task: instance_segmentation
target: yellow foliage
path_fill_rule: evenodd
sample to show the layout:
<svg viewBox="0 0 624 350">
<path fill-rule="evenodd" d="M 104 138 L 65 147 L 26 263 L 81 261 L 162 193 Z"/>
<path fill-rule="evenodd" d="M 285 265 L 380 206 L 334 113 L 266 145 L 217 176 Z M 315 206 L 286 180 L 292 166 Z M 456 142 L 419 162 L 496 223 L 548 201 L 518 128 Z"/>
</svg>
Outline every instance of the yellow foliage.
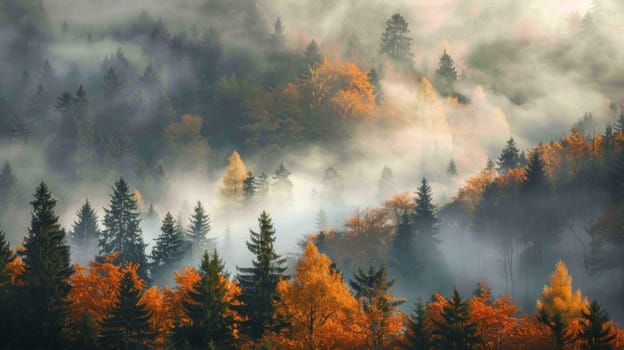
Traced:
<svg viewBox="0 0 624 350">
<path fill-rule="evenodd" d="M 455 202 L 460 203 L 471 211 L 476 210 L 477 204 L 481 201 L 483 193 L 488 185 L 495 181 L 497 173 L 495 169 L 489 169 L 485 168 L 478 175 L 468 179 L 465 185 L 460 188 L 455 198 Z"/>
<path fill-rule="evenodd" d="M 564 263 L 560 260 L 556 265 L 555 270 L 550 277 L 550 285 L 544 287 L 542 294 L 537 302 L 537 308 L 538 312 L 544 311 L 549 317 L 553 317 L 558 312 L 564 320 L 569 321 L 581 317 L 581 311 L 587 307 L 588 303 L 587 299 L 582 297 L 580 290 L 573 292 L 572 285 L 572 279 L 568 274 L 568 270 Z"/>
<path fill-rule="evenodd" d="M 395 225 L 398 225 L 401 221 L 403 215 L 406 214 L 411 213 L 416 209 L 416 204 L 413 197 L 411 193 L 407 192 L 396 194 L 390 199 L 384 201 L 384 208 L 392 218 Z"/>
<path fill-rule="evenodd" d="M 183 115 L 180 122 L 171 123 L 165 127 L 164 133 L 165 141 L 172 146 L 176 147 L 195 144 L 201 140 L 201 132 L 203 120 L 200 116 L 187 115 Z"/>
<path fill-rule="evenodd" d="M 243 182 L 247 175 L 247 169 L 238 152 L 234 150 L 232 154 L 229 158 L 229 163 L 225 170 L 222 180 L 222 184 L 220 190 L 221 197 L 226 203 L 233 204 L 237 204 L 241 202 L 243 198 Z"/>
</svg>

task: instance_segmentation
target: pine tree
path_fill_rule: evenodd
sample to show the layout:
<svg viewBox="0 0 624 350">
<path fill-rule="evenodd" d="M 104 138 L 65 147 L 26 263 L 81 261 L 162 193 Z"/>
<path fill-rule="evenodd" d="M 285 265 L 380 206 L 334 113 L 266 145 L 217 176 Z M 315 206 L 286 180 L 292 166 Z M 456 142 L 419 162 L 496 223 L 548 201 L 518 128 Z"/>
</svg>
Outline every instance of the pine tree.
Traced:
<svg viewBox="0 0 624 350">
<path fill-rule="evenodd" d="M 257 182 L 255 177 L 252 172 L 253 171 L 248 171 L 246 177 L 243 181 L 243 192 L 244 200 L 246 204 L 250 204 L 254 198 L 255 195 L 257 190 Z"/>
<path fill-rule="evenodd" d="M 257 202 L 263 202 L 268 196 L 270 188 L 269 176 L 264 172 L 262 172 L 257 178 L 257 180 L 255 196 L 257 198 Z"/>
<path fill-rule="evenodd" d="M 452 59 L 445 49 L 439 61 L 439 66 L 436 72 L 436 81 L 437 89 L 441 96 L 445 96 L 444 97 L 453 95 L 454 91 L 454 85 L 458 78 L 458 76 L 453 59 Z"/>
<path fill-rule="evenodd" d="M 481 341 L 477 333 L 477 324 L 470 320 L 470 305 L 461 297 L 455 288 L 452 297 L 448 300 L 448 304 L 443 307 L 440 320 L 433 319 L 432 344 L 434 349 L 455 350 L 467 350 L 476 349 Z"/>
<path fill-rule="evenodd" d="M 177 346 L 181 349 L 187 348 L 194 349 L 232 349 L 234 320 L 230 311 L 232 306 L 226 296 L 228 292 L 227 279 L 223 263 L 215 250 L 212 257 L 205 251 L 198 273 L 202 277 L 193 287 L 187 291 L 183 307 L 190 321 L 189 325 L 174 329 L 174 338 Z"/>
<path fill-rule="evenodd" d="M 82 247 L 91 245 L 96 242 L 99 236 L 99 229 L 97 221 L 98 219 L 96 213 L 87 199 L 77 213 L 77 221 L 74 222 L 72 230 L 70 234 L 72 241 L 77 245 Z"/>
<path fill-rule="evenodd" d="M 327 213 L 321 208 L 317 214 L 316 218 L 315 223 L 317 230 L 321 231 L 327 228 L 328 226 L 328 220 Z"/>
<path fill-rule="evenodd" d="M 495 165 L 494 161 L 490 158 L 488 158 L 488 160 L 486 164 L 486 170 L 490 171 L 495 169 Z"/>
<path fill-rule="evenodd" d="M 214 246 L 214 239 L 207 237 L 211 229 L 211 218 L 206 212 L 202 204 L 198 201 L 193 211 L 187 231 L 187 237 L 191 240 L 192 244 L 193 255 L 196 256 L 194 252 L 199 252 L 207 250 L 209 248 Z"/>
<path fill-rule="evenodd" d="M 140 264 L 138 272 L 143 279 L 147 280 L 147 260 L 145 254 L 145 249 L 146 245 L 143 240 L 140 225 L 140 213 L 134 196 L 127 183 L 123 178 L 119 178 L 114 185 L 109 208 L 105 208 L 104 227 L 99 241 L 100 255 L 108 255 L 114 252 L 118 252 L 120 256 L 116 261 L 117 264 L 123 264 L 127 262 L 131 262 Z"/>
<path fill-rule="evenodd" d="M 260 230 L 259 234 L 250 229 L 250 240 L 246 242 L 248 249 L 254 257 L 251 267 L 243 268 L 237 267 L 238 273 L 237 277 L 242 290 L 240 297 L 241 304 L 238 308 L 241 315 L 245 320 L 242 324 L 243 333 L 255 340 L 260 339 L 266 331 L 272 330 L 279 326 L 273 318 L 275 303 L 279 298 L 279 294 L 276 289 L 280 279 L 288 277 L 284 275 L 286 268 L 282 266 L 287 260 L 275 252 L 274 246 L 275 240 L 275 232 L 271 219 L 264 210 L 258 220 Z"/>
<path fill-rule="evenodd" d="M 275 175 L 273 176 L 274 182 L 272 187 L 276 196 L 283 201 L 290 201 L 292 198 L 292 190 L 293 186 L 292 182 L 289 177 L 291 173 L 289 169 L 285 167 L 284 163 L 280 163 L 279 167 L 275 170 Z"/>
<path fill-rule="evenodd" d="M 72 272 L 69 247 L 65 241 L 65 232 L 59 223 L 59 218 L 55 213 L 56 200 L 52 196 L 46 184 L 42 182 L 37 188 L 32 202 L 33 210 L 31 216 L 31 223 L 24 241 L 24 249 L 18 252 L 24 265 L 24 272 L 20 277 L 23 283 L 19 291 L 18 307 L 24 323 L 20 325 L 20 329 L 23 333 L 24 348 L 34 348 L 61 349 L 64 337 L 63 332 L 67 307 L 66 296 L 70 289 L 68 279 Z"/>
<path fill-rule="evenodd" d="M 390 259 L 392 263 L 393 270 L 399 274 L 400 279 L 408 283 L 416 282 L 415 281 L 417 274 L 422 267 L 417 255 L 416 257 L 414 230 L 408 214 L 404 213 L 401 217 L 396 229 L 396 233 L 392 243 L 392 248 L 390 251 Z"/>
<path fill-rule="evenodd" d="M 415 304 L 412 315 L 409 316 L 408 321 L 408 328 L 406 334 L 407 343 L 405 349 L 414 350 L 429 350 L 431 341 L 431 333 L 426 323 L 426 310 L 424 304 L 420 298 Z"/>
<path fill-rule="evenodd" d="M 285 45 L 284 31 L 284 27 L 282 21 L 278 16 L 274 24 L 274 32 L 271 38 L 271 44 L 273 51 L 278 53 L 284 51 Z"/>
<path fill-rule="evenodd" d="M 171 214 L 168 211 L 162 222 L 161 233 L 156 239 L 156 243 L 152 250 L 151 257 L 151 266 L 150 270 L 152 278 L 156 279 L 160 277 L 164 277 L 175 270 L 177 263 L 181 261 L 185 254 L 185 245 L 183 233 L 178 224 Z"/>
<path fill-rule="evenodd" d="M 376 69 L 372 68 L 367 74 L 369 81 L 374 88 L 375 103 L 379 104 L 383 102 L 385 98 L 383 88 L 381 84 L 381 82 Z"/>
<path fill-rule="evenodd" d="M 108 103 L 112 102 L 111 100 L 119 93 L 120 87 L 120 82 L 112 66 L 106 73 L 104 77 L 103 88 L 103 93 Z"/>
<path fill-rule="evenodd" d="M 10 163 L 7 161 L 3 166 L 0 172 L 0 210 L 4 211 L 5 210 L 15 205 L 17 180 L 12 170 Z"/>
<path fill-rule="evenodd" d="M 412 39 L 408 35 L 409 33 L 408 24 L 403 17 L 398 13 L 396 13 L 387 21 L 385 30 L 381 38 L 379 53 L 388 57 L 401 65 L 402 68 L 407 69 L 411 69 L 412 67 L 413 54 L 411 52 L 411 43 Z"/>
<path fill-rule="evenodd" d="M 550 185 L 546 172 L 546 166 L 541 156 L 541 152 L 537 149 L 531 153 L 527 166 L 525 178 L 522 184 L 522 190 L 527 193 L 543 195 L 548 193 Z"/>
<path fill-rule="evenodd" d="M 84 312 L 78 324 L 72 330 L 72 337 L 70 340 L 69 348 L 78 350 L 89 349 L 95 350 L 99 349 L 98 339 L 97 334 L 97 327 L 96 322 L 88 312 Z"/>
<path fill-rule="evenodd" d="M 496 162 L 498 166 L 497 170 L 502 174 L 506 174 L 509 170 L 517 168 L 520 166 L 520 153 L 515 144 L 513 137 L 507 141 L 506 145 L 503 149 Z"/>
<path fill-rule="evenodd" d="M 15 260 L 16 254 L 10 249 L 10 245 L 6 240 L 5 233 L 0 229 L 0 289 L 2 289 L 9 280 L 9 276 L 6 269 L 9 264 Z"/>
<path fill-rule="evenodd" d="M 394 179 L 392 171 L 388 166 L 384 166 L 382 170 L 381 176 L 378 183 L 378 193 L 377 197 L 381 200 L 391 195 L 395 192 L 395 186 Z"/>
<path fill-rule="evenodd" d="M 587 311 L 582 310 L 582 318 L 580 323 L 581 329 L 577 337 L 582 341 L 581 350 L 612 350 L 613 348 L 612 343 L 616 336 L 612 324 L 609 323 L 609 317 L 598 302 L 594 300 L 589 306 Z"/>
<path fill-rule="evenodd" d="M 447 174 L 452 177 L 458 176 L 457 175 L 458 173 L 456 165 L 454 160 L 451 160 L 448 166 L 447 170 Z"/>
<path fill-rule="evenodd" d="M 314 39 L 305 47 L 304 58 L 304 64 L 306 68 L 306 73 L 309 68 L 314 68 L 318 65 L 323 62 L 323 57 L 321 53 L 318 45 Z"/>
<path fill-rule="evenodd" d="M 430 240 L 435 240 L 439 232 L 439 220 L 437 216 L 436 209 L 433 203 L 433 197 L 431 188 L 426 179 L 424 177 L 416 194 L 415 203 L 416 201 L 416 209 L 412 219 L 413 226 L 418 236 Z"/>
<path fill-rule="evenodd" d="M 144 304 L 140 302 L 142 291 L 134 287 L 133 277 L 131 271 L 125 271 L 122 277 L 119 292 L 119 299 L 114 305 L 110 313 L 101 323 L 100 342 L 103 349 L 121 349 L 132 350 L 147 349 L 146 342 L 152 337 L 149 320 L 151 316 Z"/>
<path fill-rule="evenodd" d="M 562 350 L 566 349 L 567 345 L 573 341 L 573 334 L 570 333 L 569 328 L 568 322 L 564 318 L 560 312 L 558 311 L 551 315 L 546 312 L 544 308 L 543 310 L 538 311 L 537 320 L 545 324 L 550 330 L 554 338 L 556 346 L 556 350 Z"/>
</svg>

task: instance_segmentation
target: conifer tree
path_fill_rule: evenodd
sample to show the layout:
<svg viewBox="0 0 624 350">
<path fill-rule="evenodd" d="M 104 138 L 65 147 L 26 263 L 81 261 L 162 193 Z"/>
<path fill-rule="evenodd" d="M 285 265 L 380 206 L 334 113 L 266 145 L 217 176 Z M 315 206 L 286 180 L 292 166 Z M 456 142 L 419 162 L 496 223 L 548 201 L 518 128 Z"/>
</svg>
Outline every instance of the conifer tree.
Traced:
<svg viewBox="0 0 624 350">
<path fill-rule="evenodd" d="M 262 172 L 257 178 L 256 184 L 256 188 L 255 197 L 256 197 L 258 202 L 261 202 L 265 200 L 268 196 L 270 188 L 269 176 L 264 172 Z"/>
<path fill-rule="evenodd" d="M 77 220 L 74 222 L 72 230 L 70 234 L 72 241 L 77 245 L 83 247 L 89 246 L 97 242 L 100 233 L 97 221 L 99 221 L 96 214 L 90 203 L 87 199 L 77 213 Z"/>
<path fill-rule="evenodd" d="M 573 335 L 570 331 L 568 322 L 564 318 L 561 313 L 562 312 L 556 311 L 554 314 L 550 315 L 543 309 L 538 312 L 537 317 L 538 321 L 544 323 L 550 330 L 554 338 L 556 346 L 556 350 L 562 350 L 566 349 L 567 345 L 573 341 Z"/>
<path fill-rule="evenodd" d="M 503 149 L 496 162 L 498 167 L 497 169 L 500 173 L 505 174 L 510 170 L 520 167 L 521 160 L 520 159 L 520 152 L 516 146 L 513 136 L 507 141 L 506 145 Z"/>
<path fill-rule="evenodd" d="M 436 84 L 437 89 L 441 96 L 451 96 L 454 92 L 454 85 L 458 78 L 458 76 L 453 59 L 452 59 L 445 49 L 439 61 L 439 66 L 436 72 Z"/>
<path fill-rule="evenodd" d="M 59 218 L 55 213 L 56 201 L 43 181 L 37 188 L 32 202 L 33 210 L 31 216 L 31 223 L 24 241 L 24 249 L 18 252 L 24 265 L 24 272 L 20 277 L 23 283 L 18 292 L 19 300 L 17 300 L 20 316 L 25 323 L 19 326 L 23 336 L 23 348 L 34 348 L 61 349 L 63 345 L 63 329 L 66 315 L 67 303 L 65 299 L 70 289 L 68 279 L 72 272 L 69 247 L 65 241 L 65 232 L 59 223 Z"/>
<path fill-rule="evenodd" d="M 5 233 L 0 229 L 0 290 L 4 287 L 9 280 L 9 276 L 6 269 L 9 264 L 15 260 L 16 255 L 11 249 L 9 244 L 6 240 Z"/>
<path fill-rule="evenodd" d="M 205 251 L 212 246 L 214 246 L 214 239 L 207 237 L 211 229 L 211 218 L 206 212 L 202 204 L 198 201 L 194 208 L 186 234 L 192 243 L 193 256 L 197 252 Z"/>
<path fill-rule="evenodd" d="M 430 350 L 431 333 L 426 323 L 426 311 L 424 303 L 420 299 L 415 303 L 412 315 L 409 316 L 408 321 L 408 327 L 406 335 L 407 343 L 405 349 L 414 350 Z"/>
<path fill-rule="evenodd" d="M 16 325 L 15 319 L 16 311 L 18 311 L 15 306 L 16 296 L 16 288 L 10 284 L 10 276 L 7 268 L 16 258 L 16 254 L 11 250 L 9 245 L 6 240 L 4 232 L 0 229 L 0 339 L 4 339 L 7 340 L 4 345 L 9 349 L 13 344 L 8 339 L 15 336 L 14 330 Z"/>
<path fill-rule="evenodd" d="M 277 198 L 284 201 L 290 201 L 292 198 L 292 190 L 293 186 L 292 182 L 289 177 L 291 173 L 289 169 L 285 167 L 284 163 L 280 163 L 279 167 L 277 168 L 273 177 L 274 181 L 272 188 Z"/>
<path fill-rule="evenodd" d="M 105 208 L 104 227 L 99 242 L 100 256 L 107 255 L 117 251 L 121 256 L 116 261 L 117 264 L 124 264 L 128 262 L 138 263 L 140 265 L 138 271 L 140 276 L 147 281 L 147 260 L 145 254 L 145 249 L 146 245 L 143 240 L 142 233 L 140 226 L 140 214 L 136 200 L 127 183 L 123 178 L 119 178 L 115 183 L 111 197 L 109 208 Z"/>
<path fill-rule="evenodd" d="M 152 250 L 151 257 L 151 274 L 152 278 L 164 277 L 167 274 L 172 273 L 175 268 L 177 263 L 181 261 L 185 254 L 185 245 L 183 233 L 176 221 L 168 211 L 162 222 L 161 233 L 156 239 L 156 244 Z"/>
<path fill-rule="evenodd" d="M 594 300 L 589 306 L 587 310 L 588 311 L 582 310 L 582 318 L 580 322 L 581 329 L 577 337 L 582 341 L 581 350 L 612 350 L 613 348 L 612 343 L 616 336 L 612 324 L 609 323 L 609 317 L 598 302 Z"/>
<path fill-rule="evenodd" d="M 396 229 L 396 233 L 392 242 L 392 246 L 390 252 L 390 260 L 392 263 L 391 267 L 399 274 L 400 279 L 408 283 L 416 282 L 415 281 L 417 274 L 422 267 L 422 263 L 416 255 L 414 231 L 408 214 L 404 213 L 401 217 Z"/>
<path fill-rule="evenodd" d="M 17 180 L 12 170 L 10 163 L 7 161 L 3 166 L 0 172 L 0 210 L 5 210 L 15 204 L 16 194 L 16 190 Z"/>
<path fill-rule="evenodd" d="M 275 231 L 270 217 L 264 210 L 258 219 L 260 232 L 250 231 L 250 240 L 246 242 L 248 249 L 254 257 L 251 267 L 242 268 L 237 266 L 238 273 L 237 277 L 242 290 L 240 297 L 241 304 L 238 308 L 241 315 L 245 320 L 242 324 L 244 334 L 255 340 L 260 339 L 266 331 L 272 330 L 280 325 L 273 318 L 275 303 L 279 298 L 277 290 L 277 284 L 281 278 L 288 278 L 284 274 L 287 268 L 283 266 L 287 259 L 277 254 L 274 248 L 275 238 Z"/>
<path fill-rule="evenodd" d="M 455 288 L 452 296 L 442 310 L 440 320 L 432 319 L 434 326 L 432 333 L 433 336 L 432 341 L 433 349 L 440 350 L 467 350 L 476 349 L 481 341 L 477 333 L 477 324 L 471 321 L 470 316 L 470 305 L 461 297 Z"/>
<path fill-rule="evenodd" d="M 255 195 L 257 190 L 257 181 L 252 171 L 248 171 L 246 177 L 243 181 L 243 192 L 244 200 L 246 204 L 250 204 L 254 198 Z"/>
<path fill-rule="evenodd" d="M 401 65 L 402 68 L 407 69 L 413 68 L 412 67 L 413 54 L 411 52 L 411 43 L 412 39 L 409 35 L 408 23 L 405 20 L 399 13 L 396 13 L 387 21 L 385 30 L 381 38 L 379 53 L 388 57 Z"/>
<path fill-rule="evenodd" d="M 95 350 L 99 349 L 98 339 L 97 334 L 97 327 L 96 322 L 88 312 L 84 312 L 78 324 L 72 330 L 72 337 L 69 343 L 69 348 L 78 350 L 89 349 Z"/>
<path fill-rule="evenodd" d="M 114 305 L 110 313 L 101 323 L 100 342 L 103 349 L 122 349 L 131 350 L 148 349 L 146 342 L 152 337 L 149 320 L 151 316 L 145 305 L 140 300 L 142 295 L 142 291 L 136 288 L 133 281 L 133 277 L 131 271 L 126 271 L 122 276 L 119 291 L 119 299 Z"/>
<path fill-rule="evenodd" d="M 539 193 L 542 195 L 548 192 L 549 188 L 549 180 L 546 173 L 546 167 L 544 162 L 542 159 L 540 151 L 536 149 L 535 151 L 531 153 L 526 169 L 526 175 L 522 185 L 523 192 L 532 193 Z"/>
<path fill-rule="evenodd" d="M 378 183 L 378 193 L 377 197 L 381 200 L 391 195 L 395 192 L 395 186 L 394 179 L 392 171 L 388 166 L 384 166 L 382 170 L 381 176 Z"/>
<path fill-rule="evenodd" d="M 215 250 L 211 257 L 207 251 L 204 253 L 198 273 L 201 277 L 192 288 L 187 291 L 183 307 L 190 321 L 189 325 L 174 329 L 174 339 L 180 349 L 188 348 L 193 349 L 233 349 L 233 332 L 234 322 L 231 312 L 232 305 L 226 296 L 228 292 L 227 279 L 223 263 Z"/>
<path fill-rule="evenodd" d="M 322 63 L 323 59 L 320 49 L 318 45 L 314 39 L 305 47 L 304 58 L 304 63 L 307 71 L 309 68 L 313 68 Z"/>
<path fill-rule="evenodd" d="M 456 165 L 454 160 L 451 160 L 448 166 L 447 170 L 447 174 L 452 177 L 458 176 L 457 175 L 458 173 Z"/>
<path fill-rule="evenodd" d="M 381 82 L 376 69 L 372 68 L 367 74 L 369 81 L 374 88 L 375 103 L 379 104 L 383 102 L 385 98 L 383 88 L 381 84 Z"/>
<path fill-rule="evenodd" d="M 415 203 L 416 201 L 416 209 L 412 219 L 413 227 L 416 231 L 416 234 L 421 238 L 425 238 L 429 240 L 436 240 L 439 230 L 439 221 L 437 215 L 436 209 L 433 203 L 433 197 L 431 188 L 426 179 L 424 177 L 416 194 Z"/>
</svg>

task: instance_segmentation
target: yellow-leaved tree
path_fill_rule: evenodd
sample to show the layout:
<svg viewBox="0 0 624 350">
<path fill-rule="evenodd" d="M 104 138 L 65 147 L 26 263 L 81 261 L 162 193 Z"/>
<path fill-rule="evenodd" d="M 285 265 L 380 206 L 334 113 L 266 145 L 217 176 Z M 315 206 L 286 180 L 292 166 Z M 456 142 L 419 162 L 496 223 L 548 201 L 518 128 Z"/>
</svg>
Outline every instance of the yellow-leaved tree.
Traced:
<svg viewBox="0 0 624 350">
<path fill-rule="evenodd" d="M 235 149 L 228 160 L 228 165 L 225 170 L 222 180 L 222 184 L 220 190 L 221 199 L 226 207 L 234 207 L 240 204 L 243 199 L 243 182 L 247 175 L 247 169 L 238 152 Z"/>
<path fill-rule="evenodd" d="M 581 315 L 581 311 L 587 307 L 588 303 L 587 298 L 582 297 L 580 289 L 573 293 L 572 282 L 572 278 L 569 276 L 567 267 L 560 259 L 555 266 L 555 270 L 549 279 L 550 284 L 545 286 L 541 295 L 537 302 L 537 307 L 538 313 L 544 313 L 550 318 L 554 318 L 556 314 L 559 314 L 563 320 L 568 322 L 571 320 L 578 319 Z"/>
<path fill-rule="evenodd" d="M 278 312 L 287 315 L 291 323 L 290 334 L 282 341 L 287 342 L 288 348 L 303 349 L 337 349 L 356 348 L 362 341 L 361 336 L 351 330 L 354 319 L 359 313 L 359 304 L 349 290 L 348 286 L 343 282 L 341 274 L 333 268 L 331 260 L 325 255 L 319 252 L 314 244 L 309 242 L 302 257 L 297 263 L 296 272 L 291 281 L 282 280 L 277 287 L 282 299 L 278 305 Z"/>
</svg>

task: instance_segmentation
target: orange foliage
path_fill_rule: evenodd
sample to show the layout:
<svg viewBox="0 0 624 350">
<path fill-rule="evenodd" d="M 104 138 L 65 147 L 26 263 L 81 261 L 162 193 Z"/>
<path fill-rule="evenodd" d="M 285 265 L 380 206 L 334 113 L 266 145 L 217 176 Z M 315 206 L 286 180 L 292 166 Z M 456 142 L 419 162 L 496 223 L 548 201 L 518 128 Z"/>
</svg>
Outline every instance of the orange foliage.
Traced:
<svg viewBox="0 0 624 350">
<path fill-rule="evenodd" d="M 412 195 L 408 192 L 404 192 L 402 193 L 396 194 L 390 199 L 384 201 L 384 208 L 392 218 L 394 225 L 398 225 L 401 221 L 402 215 L 414 212 L 416 204 Z"/>
<path fill-rule="evenodd" d="M 203 121 L 200 116 L 187 115 L 183 115 L 180 122 L 171 123 L 164 129 L 164 136 L 167 143 L 173 146 L 190 145 L 196 144 L 196 143 L 201 141 L 201 133 Z"/>
<path fill-rule="evenodd" d="M 493 301 L 491 299 L 491 291 L 485 289 L 482 295 L 473 297 L 470 301 L 470 316 L 473 321 L 477 323 L 477 334 L 484 342 L 480 345 L 480 349 L 492 350 L 499 349 L 507 349 L 511 347 L 513 339 L 518 327 L 518 320 L 516 316 L 519 312 L 518 308 L 513 304 L 507 295 Z"/>
<path fill-rule="evenodd" d="M 455 198 L 455 202 L 459 203 L 471 211 L 476 210 L 477 204 L 481 201 L 483 193 L 488 185 L 494 182 L 497 174 L 496 170 L 485 168 L 478 175 L 468 179 L 465 185 L 460 188 Z"/>
</svg>

